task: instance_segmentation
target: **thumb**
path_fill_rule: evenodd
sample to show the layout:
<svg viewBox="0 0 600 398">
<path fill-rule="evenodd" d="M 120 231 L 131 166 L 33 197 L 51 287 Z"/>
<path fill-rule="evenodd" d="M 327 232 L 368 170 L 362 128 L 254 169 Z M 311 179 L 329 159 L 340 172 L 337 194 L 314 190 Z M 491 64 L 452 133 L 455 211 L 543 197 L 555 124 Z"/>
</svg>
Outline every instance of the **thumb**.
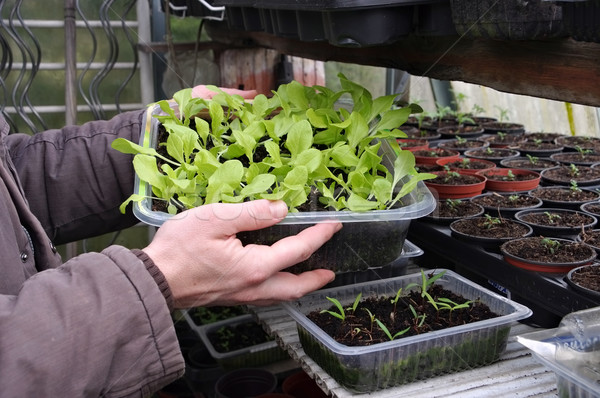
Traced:
<svg viewBox="0 0 600 398">
<path fill-rule="evenodd" d="M 196 209 L 202 209 L 209 212 L 209 218 L 213 221 L 211 226 L 221 234 L 228 235 L 233 235 L 241 231 L 249 231 L 261 229 L 269 227 L 278 223 L 287 215 L 288 211 L 287 205 L 282 201 L 272 201 L 264 199 L 254 200 L 240 204 L 228 204 L 218 203 L 202 206 Z"/>
</svg>

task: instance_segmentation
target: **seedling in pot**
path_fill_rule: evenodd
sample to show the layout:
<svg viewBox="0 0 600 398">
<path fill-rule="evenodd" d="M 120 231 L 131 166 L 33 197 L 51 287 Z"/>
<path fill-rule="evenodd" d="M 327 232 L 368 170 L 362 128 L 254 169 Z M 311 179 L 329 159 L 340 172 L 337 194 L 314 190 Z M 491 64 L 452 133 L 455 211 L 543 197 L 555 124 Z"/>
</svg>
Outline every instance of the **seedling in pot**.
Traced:
<svg viewBox="0 0 600 398">
<path fill-rule="evenodd" d="M 576 177 L 579 176 L 580 172 L 579 168 L 574 164 L 572 162 L 569 166 L 569 173 L 572 177 Z"/>
<path fill-rule="evenodd" d="M 465 158 L 461 160 L 461 168 L 470 169 L 471 167 L 471 160 L 469 158 Z"/>
<path fill-rule="evenodd" d="M 495 108 L 497 108 L 499 112 L 499 114 L 498 121 L 501 123 L 509 120 L 508 109 L 505 109 L 498 106 L 495 106 Z"/>
<path fill-rule="evenodd" d="M 583 190 L 580 189 L 576 180 L 570 180 L 570 190 L 572 194 L 573 195 L 575 195 Z"/>
<path fill-rule="evenodd" d="M 556 251 L 560 248 L 561 244 L 559 241 L 549 238 L 544 238 L 540 241 L 552 255 L 554 255 Z"/>
<path fill-rule="evenodd" d="M 452 319 L 452 312 L 455 310 L 469 308 L 469 307 L 473 301 L 469 300 L 461 304 L 459 304 L 447 298 L 443 297 L 442 297 L 438 299 L 438 305 L 440 305 L 440 309 L 446 309 L 450 311 L 449 318 L 450 319 Z"/>
<path fill-rule="evenodd" d="M 514 181 L 516 178 L 515 174 L 509 169 L 507 172 L 506 176 L 503 177 L 503 180 L 508 181 Z"/>
<path fill-rule="evenodd" d="M 355 299 L 352 306 L 345 309 L 339 301 L 335 298 L 330 297 L 326 297 L 329 301 L 333 303 L 338 310 L 338 312 L 333 311 L 329 310 L 322 310 L 321 313 L 327 313 L 339 319 L 343 322 L 346 320 L 348 314 L 345 312 L 348 311 L 355 312 L 358 305 L 362 296 L 362 293 L 359 293 Z"/>
<path fill-rule="evenodd" d="M 513 195 L 509 195 L 508 198 L 511 202 L 515 202 L 519 200 L 520 196 L 517 194 L 511 194 Z"/>
<path fill-rule="evenodd" d="M 455 178 L 459 178 L 461 176 L 460 173 L 459 173 L 455 171 L 449 171 L 446 174 L 445 178 L 444 176 L 444 182 L 448 182 Z"/>
<path fill-rule="evenodd" d="M 539 159 L 538 157 L 527 154 L 526 156 L 528 159 L 531 165 L 536 165 Z"/>
<path fill-rule="evenodd" d="M 410 330 L 410 327 L 409 327 L 398 332 L 393 335 L 392 336 L 388 328 L 378 319 L 375 319 L 376 322 L 380 328 L 386 335 L 389 339 L 391 341 L 392 341 L 396 338 L 404 334 Z"/>
<path fill-rule="evenodd" d="M 562 217 L 558 214 L 547 211 L 543 213 L 547 216 L 549 224 L 553 224 L 561 218 Z"/>
<path fill-rule="evenodd" d="M 581 158 L 585 158 L 586 155 L 593 153 L 593 151 L 592 149 L 582 148 L 581 146 L 577 145 L 576 147 L 575 145 L 575 150 L 580 154 Z"/>
<path fill-rule="evenodd" d="M 491 216 L 492 215 L 486 214 L 485 215 L 485 220 L 483 223 L 483 224 L 486 229 L 491 229 L 497 225 L 501 224 L 502 222 L 500 218 Z"/>
</svg>

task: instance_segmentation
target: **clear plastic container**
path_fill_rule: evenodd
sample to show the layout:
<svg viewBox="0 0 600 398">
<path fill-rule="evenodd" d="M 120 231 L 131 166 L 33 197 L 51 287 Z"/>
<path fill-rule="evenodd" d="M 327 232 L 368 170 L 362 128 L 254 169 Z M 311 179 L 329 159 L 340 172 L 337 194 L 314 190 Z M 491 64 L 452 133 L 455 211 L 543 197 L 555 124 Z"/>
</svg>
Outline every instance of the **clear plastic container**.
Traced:
<svg viewBox="0 0 600 398">
<path fill-rule="evenodd" d="M 498 313 L 498 317 L 373 345 L 361 347 L 348 347 L 337 342 L 305 316 L 312 311 L 329 307 L 327 296 L 337 298 L 344 306 L 353 302 L 358 293 L 363 293 L 363 298 L 372 295 L 380 296 L 387 295 L 394 296 L 398 289 L 411 283 L 421 283 L 421 273 L 317 291 L 294 302 L 281 304 L 296 322 L 300 341 L 306 354 L 341 385 L 350 391 L 364 393 L 435 376 L 489 364 L 497 359 L 506 346 L 512 322 L 526 318 L 531 315 L 531 310 L 524 306 L 490 291 L 449 270 L 435 270 L 436 274 L 445 271 L 445 275 L 434 283 L 468 299 L 479 300 L 489 306 L 491 311 Z"/>
<path fill-rule="evenodd" d="M 543 330 L 517 336 L 517 341 L 532 350 L 534 358 L 556 373 L 558 394 L 561 397 L 600 398 L 600 307 L 572 312 L 564 317 L 557 328 Z"/>
<path fill-rule="evenodd" d="M 200 327 L 194 328 L 212 356 L 221 367 L 227 370 L 233 369 L 244 368 L 257 367 L 276 362 L 289 358 L 286 352 L 278 346 L 277 342 L 273 340 L 269 340 L 262 343 L 226 352 L 218 351 L 210 340 L 209 335 L 224 327 L 234 327 L 256 322 L 251 314 L 247 314 L 224 320 Z M 265 332 L 265 337 L 269 336 Z"/>
<path fill-rule="evenodd" d="M 405 206 L 388 210 L 380 210 L 364 212 L 338 211 L 314 211 L 290 213 L 277 225 L 256 231 L 251 231 L 238 234 L 238 238 L 245 244 L 253 243 L 270 245 L 284 237 L 294 235 L 314 224 L 335 221 L 343 223 L 343 228 L 337 233 L 307 260 L 290 268 L 291 272 L 297 273 L 318 268 L 330 269 L 338 273 L 360 271 L 375 267 L 381 267 L 389 264 L 401 256 L 405 240 L 411 220 L 427 215 L 435 209 L 435 198 L 421 180 L 415 189 L 402 199 Z M 152 200 L 148 198 L 140 202 L 133 202 L 133 214 L 144 223 L 155 226 L 159 226 L 172 217 L 169 213 L 152 211 Z M 157 105 L 148 109 L 139 144 L 144 147 L 156 147 L 159 122 L 153 115 L 161 111 Z M 151 196 L 151 185 L 141 182 L 136 174 L 133 193 L 145 196 Z M 384 161 L 391 162 L 392 152 L 387 152 L 383 155 Z"/>
</svg>

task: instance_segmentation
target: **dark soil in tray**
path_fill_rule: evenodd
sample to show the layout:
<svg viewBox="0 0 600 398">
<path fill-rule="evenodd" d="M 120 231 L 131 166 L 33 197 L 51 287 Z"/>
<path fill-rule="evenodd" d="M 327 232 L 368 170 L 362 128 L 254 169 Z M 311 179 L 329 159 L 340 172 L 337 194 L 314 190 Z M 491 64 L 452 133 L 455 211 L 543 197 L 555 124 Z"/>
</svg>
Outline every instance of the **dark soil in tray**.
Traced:
<svg viewBox="0 0 600 398">
<path fill-rule="evenodd" d="M 445 167 L 435 164 L 428 164 L 418 163 L 415 165 L 415 169 L 419 172 L 423 173 L 439 171 L 443 171 Z"/>
<path fill-rule="evenodd" d="M 270 341 L 270 337 L 265 332 L 261 325 L 253 321 L 252 321 L 242 323 L 233 325 L 225 325 L 207 334 L 209 339 L 217 351 L 223 353 L 234 351 L 240 349 L 249 347 Z"/>
<path fill-rule="evenodd" d="M 517 257 L 542 263 L 568 263 L 587 260 L 590 256 L 590 247 L 582 243 L 572 242 L 561 240 L 560 241 L 549 238 L 538 237 L 523 239 L 518 239 L 506 242 L 501 246 L 505 251 Z M 552 242 L 557 242 L 557 244 L 552 244 Z"/>
<path fill-rule="evenodd" d="M 484 139 L 492 146 L 500 145 L 505 146 L 517 145 L 526 139 L 520 134 L 496 134 L 494 135 L 488 136 Z"/>
<path fill-rule="evenodd" d="M 527 133 L 523 136 L 528 140 L 539 140 L 537 139 L 547 142 L 554 142 L 555 139 L 559 137 L 564 136 L 565 135 L 561 133 L 543 132 L 529 132 L 531 133 Z"/>
<path fill-rule="evenodd" d="M 314 311 L 306 315 L 308 318 L 339 343 L 349 346 L 367 346 L 391 340 L 373 319 L 379 320 L 388 330 L 392 336 L 399 332 L 406 330 L 403 334 L 394 339 L 422 334 L 428 332 L 497 317 L 498 315 L 490 310 L 488 306 L 480 302 L 474 301 L 466 308 L 458 308 L 451 311 L 447 310 L 437 310 L 417 290 L 402 294 L 396 305 L 391 302 L 395 297 L 384 296 L 363 298 L 354 311 L 350 308 L 345 310 L 347 318 L 343 321 L 328 313 L 320 311 Z M 457 304 L 468 302 L 465 298 L 434 284 L 427 291 L 432 298 L 437 302 L 442 298 L 448 299 Z M 332 306 L 327 310 L 334 312 L 339 312 L 338 307 Z M 343 303 L 344 308 L 351 307 L 353 303 Z M 412 312 L 411 307 L 416 311 L 417 316 Z"/>
<path fill-rule="evenodd" d="M 589 166 L 577 166 L 572 164 L 570 165 L 563 165 L 549 169 L 543 170 L 543 177 L 548 180 L 564 183 L 568 183 L 573 180 L 579 183 L 589 181 L 594 181 L 600 179 L 600 168 L 596 169 Z"/>
<path fill-rule="evenodd" d="M 579 236 L 582 242 L 586 243 L 594 247 L 595 248 L 600 248 L 600 230 L 592 230 L 590 231 L 583 231 Z"/>
<path fill-rule="evenodd" d="M 413 151 L 414 156 L 425 157 L 446 157 L 456 155 L 455 151 L 448 150 L 441 148 L 435 148 L 437 149 L 423 150 L 419 150 Z"/>
<path fill-rule="evenodd" d="M 557 166 L 558 164 L 557 162 L 549 159 L 542 159 L 533 157 L 532 159 L 524 158 L 508 159 L 502 162 L 503 167 L 536 170 L 540 170 Z"/>
<path fill-rule="evenodd" d="M 427 181 L 434 184 L 449 185 L 467 185 L 478 184 L 483 180 L 472 175 L 461 174 L 456 172 L 441 172 L 433 179 Z"/>
<path fill-rule="evenodd" d="M 570 202 L 581 202 L 590 201 L 598 199 L 598 194 L 591 191 L 579 189 L 572 189 L 568 187 L 562 188 L 554 187 L 550 187 L 546 189 L 542 186 L 531 191 L 530 195 L 547 201 Z"/>
<path fill-rule="evenodd" d="M 462 141 L 456 140 L 444 142 L 438 144 L 438 148 L 445 148 L 453 150 L 463 150 L 477 148 L 487 147 L 489 144 L 484 141 L 478 140 L 466 140 Z"/>
<path fill-rule="evenodd" d="M 513 220 L 502 218 L 490 217 L 489 215 L 486 217 L 474 217 L 455 221 L 452 226 L 455 230 L 463 234 L 476 237 L 480 237 L 500 239 L 513 237 L 518 238 L 524 236 L 531 230 L 522 224 Z"/>
<path fill-rule="evenodd" d="M 571 273 L 571 281 L 576 284 L 587 289 L 600 293 L 600 266 L 587 266 L 578 269 Z"/>
<path fill-rule="evenodd" d="M 540 203 L 540 200 L 527 194 L 517 194 L 509 195 L 493 194 L 491 195 L 483 195 L 472 199 L 473 202 L 482 206 L 485 208 L 503 208 L 512 209 L 529 208 L 535 206 Z"/>
<path fill-rule="evenodd" d="M 600 138 L 596 137 L 586 136 L 565 136 L 563 137 L 558 137 L 555 142 L 568 148 L 572 148 L 591 149 L 595 152 L 600 152 Z"/>
<path fill-rule="evenodd" d="M 481 213 L 482 209 L 475 204 L 467 200 L 447 199 L 442 201 L 438 201 L 435 213 L 437 213 L 436 216 L 442 218 L 452 218 L 469 217 Z"/>
<path fill-rule="evenodd" d="M 551 227 L 575 227 L 587 225 L 594 221 L 593 217 L 579 212 L 574 212 L 540 211 L 526 214 L 521 217 L 521 220 L 525 222 L 537 225 Z"/>
<path fill-rule="evenodd" d="M 546 142 L 542 141 L 538 142 L 534 140 L 527 140 L 515 146 L 515 149 L 525 152 L 546 151 L 553 150 L 560 151 L 563 147 L 557 144 L 550 142 Z"/>
<path fill-rule="evenodd" d="M 587 164 L 591 164 L 600 162 L 600 153 L 588 153 L 588 154 L 577 152 L 563 152 L 552 155 L 553 159 L 564 163 Z"/>
<path fill-rule="evenodd" d="M 583 206 L 582 210 L 592 214 L 600 216 L 600 203 L 587 203 L 583 205 L 581 206 Z"/>
<path fill-rule="evenodd" d="M 494 171 L 496 170 L 492 168 L 492 170 L 488 172 L 484 172 L 484 174 L 488 180 L 501 181 L 526 181 L 533 180 L 539 178 L 539 176 L 532 172 L 520 173 L 513 173 L 512 176 L 507 174 L 502 174 Z"/>
<path fill-rule="evenodd" d="M 462 159 L 446 163 L 445 166 L 447 166 L 451 169 L 456 169 L 477 170 L 487 169 L 491 167 L 489 164 L 482 162 L 475 161 L 467 158 Z"/>
</svg>

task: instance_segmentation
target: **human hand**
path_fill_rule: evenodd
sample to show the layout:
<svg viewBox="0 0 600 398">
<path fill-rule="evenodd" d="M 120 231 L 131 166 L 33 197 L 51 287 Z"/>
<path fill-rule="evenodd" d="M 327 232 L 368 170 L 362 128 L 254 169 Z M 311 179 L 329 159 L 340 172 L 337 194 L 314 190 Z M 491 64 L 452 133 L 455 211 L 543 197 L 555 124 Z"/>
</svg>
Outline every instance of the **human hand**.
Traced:
<svg viewBox="0 0 600 398">
<path fill-rule="evenodd" d="M 203 85 L 199 85 L 192 88 L 192 98 L 201 98 L 210 99 L 216 94 L 218 94 L 218 91 L 210 90 L 209 86 Z M 258 92 L 255 90 L 241 90 L 230 88 L 224 88 L 218 87 L 218 89 L 229 94 L 234 95 L 239 95 L 243 98 L 248 99 L 252 99 L 257 96 Z"/>
<path fill-rule="evenodd" d="M 323 269 L 312 270 L 296 275 L 282 270 L 306 259 L 341 228 L 341 223 L 322 223 L 309 227 L 297 235 L 284 238 L 270 246 L 249 244 L 244 247 L 235 233 L 269 227 L 282 220 L 287 215 L 287 206 L 281 201 L 255 200 L 240 204 L 211 204 L 193 208 L 173 217 L 159 228 L 153 240 L 144 250 L 164 274 L 173 295 L 176 308 L 189 308 L 199 306 L 249 304 L 254 305 L 269 305 L 281 301 L 294 300 L 331 282 L 335 276 L 332 271 Z"/>
</svg>

